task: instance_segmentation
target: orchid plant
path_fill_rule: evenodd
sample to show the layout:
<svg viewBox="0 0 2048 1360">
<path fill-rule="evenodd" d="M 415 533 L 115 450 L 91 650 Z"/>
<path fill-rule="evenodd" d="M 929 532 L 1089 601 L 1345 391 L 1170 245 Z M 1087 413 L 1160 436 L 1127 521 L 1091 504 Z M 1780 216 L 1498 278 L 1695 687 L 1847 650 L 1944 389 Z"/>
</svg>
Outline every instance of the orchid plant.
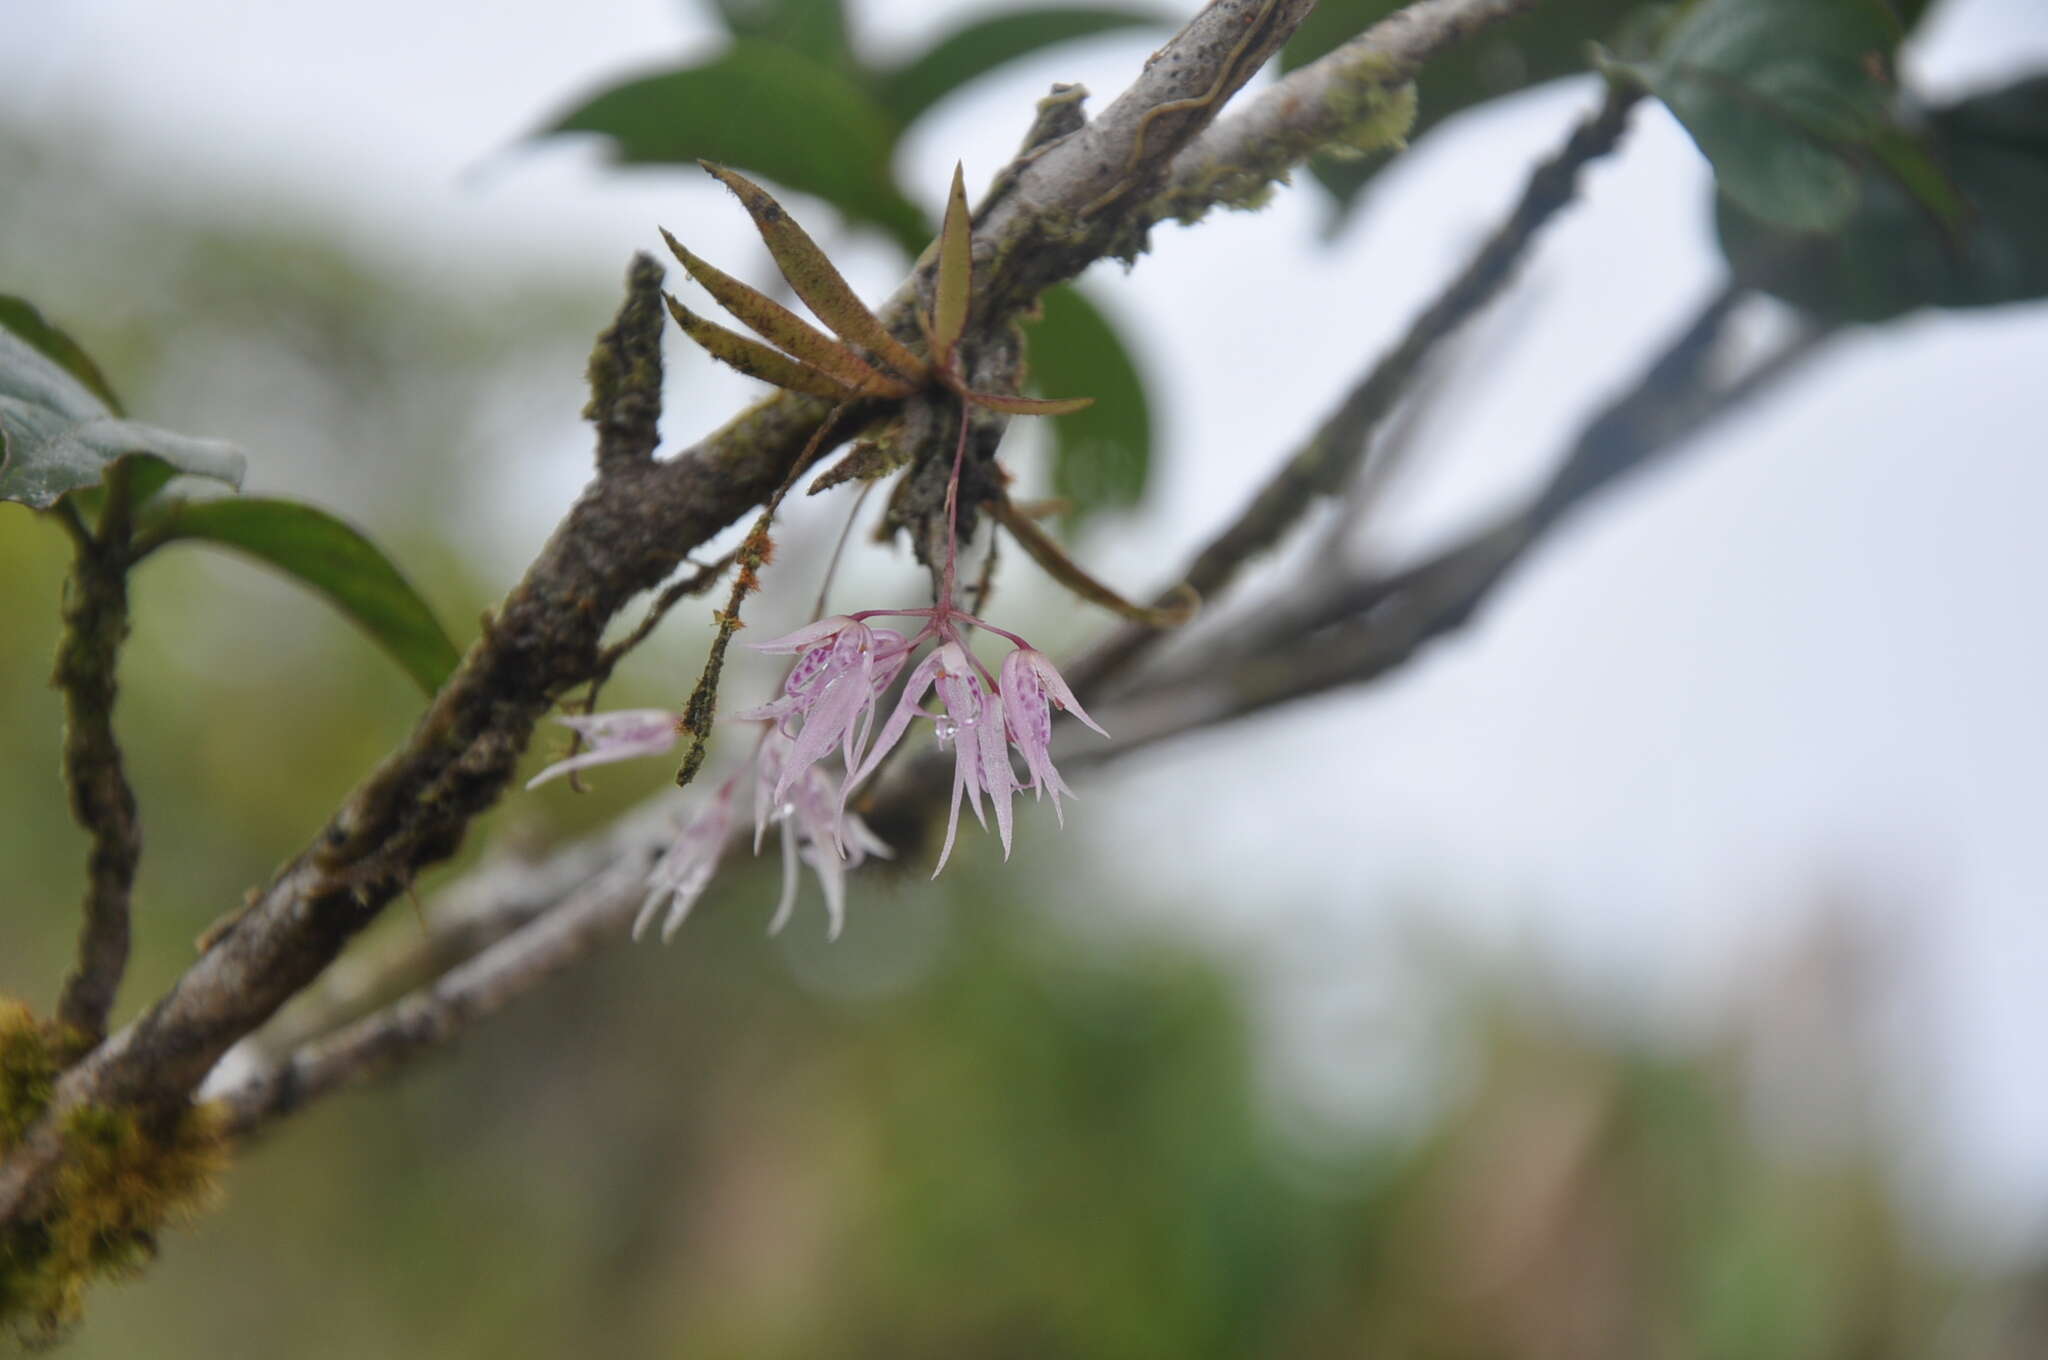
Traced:
<svg viewBox="0 0 2048 1360">
<path fill-rule="evenodd" d="M 668 309 L 683 331 L 716 358 L 753 377 L 835 403 L 813 445 L 852 403 L 869 400 L 895 403 L 847 459 L 813 485 L 813 492 L 850 479 L 873 480 L 903 466 L 902 404 L 913 397 L 950 395 L 961 412 L 944 499 L 944 553 L 931 606 L 832 614 L 750 648 L 794 657 L 777 697 L 730 715 L 761 726 L 751 762 L 721 783 L 707 806 L 683 826 L 650 875 L 648 897 L 633 929 L 637 938 L 667 905 L 662 938 L 671 937 L 712 880 L 732 834 L 740 782 L 752 776 L 755 852 L 772 824 L 780 832 L 785 884 L 769 929 L 778 931 L 793 911 L 801 862 L 810 865 L 824 889 L 832 937 L 844 927 L 844 874 L 870 857 L 893 853 L 848 804 L 921 718 L 955 757 L 948 828 L 933 876 L 943 869 L 955 844 L 963 800 L 986 829 L 985 797 L 1007 857 L 1012 844 L 1012 799 L 1021 791 L 1050 795 L 1062 823 L 1061 797 L 1073 795 L 1051 760 L 1052 711 L 1063 710 L 1103 736 L 1049 658 L 1024 638 L 963 609 L 959 592 L 959 497 L 973 405 L 1008 414 L 1056 415 L 1083 408 L 1091 399 L 1048 400 L 977 390 L 967 380 L 960 352 L 970 300 L 970 226 L 962 172 L 956 167 L 936 250 L 932 307 L 917 316 L 929 356 L 910 350 L 867 308 L 804 230 L 763 189 L 726 168 L 704 166 L 741 199 L 790 288 L 835 334 L 827 335 L 777 302 L 704 261 L 664 230 L 666 242 L 692 278 L 763 339 L 753 339 L 697 315 L 669 294 Z M 741 565 L 703 680 L 683 711 L 634 710 L 559 718 L 589 747 L 542 770 L 527 787 L 594 765 L 669 752 L 686 735 L 695 741 L 678 782 L 695 775 L 725 644 L 770 552 L 766 532 L 787 482 L 736 555 Z M 991 507 L 1029 552 L 1087 598 L 1154 622 L 1177 622 L 1185 611 L 1142 611 L 1081 574 L 1011 505 Z M 977 629 L 1007 641 L 1013 648 L 994 672 L 976 655 L 970 640 Z M 1012 747 L 1027 772 L 1017 778 Z M 905 620 L 903 629 L 871 622 Z"/>
</svg>

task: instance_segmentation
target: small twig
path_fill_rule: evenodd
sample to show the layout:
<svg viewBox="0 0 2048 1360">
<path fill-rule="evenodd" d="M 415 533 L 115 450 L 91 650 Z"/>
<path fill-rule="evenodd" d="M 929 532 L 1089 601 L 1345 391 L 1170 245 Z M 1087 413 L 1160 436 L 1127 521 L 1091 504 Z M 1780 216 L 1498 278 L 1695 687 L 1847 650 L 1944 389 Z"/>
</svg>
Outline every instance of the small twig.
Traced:
<svg viewBox="0 0 2048 1360">
<path fill-rule="evenodd" d="M 1574 199 L 1581 170 L 1616 147 L 1640 92 L 1610 85 L 1601 109 L 1576 127 L 1562 148 L 1533 171 L 1516 205 L 1472 259 L 1415 320 L 1396 347 L 1376 362 L 1302 446 L 1278 468 L 1231 524 L 1211 539 L 1186 569 L 1182 585 L 1213 601 L 1250 559 L 1274 546 L 1320 496 L 1339 492 L 1370 446 L 1373 433 L 1409 389 L 1413 377 L 1438 348 L 1502 290 L 1539 231 Z M 1084 696 L 1129 667 L 1157 640 L 1159 634 L 1140 625 L 1120 630 L 1069 669 L 1068 680 Z M 1157 597 L 1155 607 L 1165 606 L 1174 590 Z"/>
<path fill-rule="evenodd" d="M 68 506 L 60 517 L 73 537 L 76 552 L 62 607 L 65 626 L 52 681 L 64 696 L 66 719 L 63 767 L 74 817 L 91 838 L 76 967 L 63 981 L 56 1018 L 82 1041 L 81 1050 L 100 1042 L 125 969 L 131 946 L 131 894 L 143 844 L 137 806 L 113 727 L 119 652 L 129 628 L 126 574 L 131 561 L 128 462 L 116 461 L 104 481 L 104 509 L 95 535 Z"/>
<path fill-rule="evenodd" d="M 825 451 L 827 432 L 836 428 L 848 405 L 841 403 L 820 422 L 807 445 L 762 508 L 746 538 L 733 555 L 739 566 L 725 609 L 715 614 L 716 630 L 701 676 L 682 709 L 681 729 L 688 742 L 674 782 L 680 787 L 690 785 L 705 759 L 715 716 L 717 694 L 729 641 L 741 625 L 740 610 L 746 596 L 759 589 L 758 569 L 767 563 L 774 552 L 769 532 L 778 508 L 793 486 Z"/>
</svg>

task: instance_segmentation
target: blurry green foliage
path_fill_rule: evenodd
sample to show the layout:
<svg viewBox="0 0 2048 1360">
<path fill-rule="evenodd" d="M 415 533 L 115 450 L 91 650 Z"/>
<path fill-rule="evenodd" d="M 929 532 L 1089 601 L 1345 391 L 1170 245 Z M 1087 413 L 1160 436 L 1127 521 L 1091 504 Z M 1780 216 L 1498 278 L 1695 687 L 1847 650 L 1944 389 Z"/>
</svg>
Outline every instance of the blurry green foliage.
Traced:
<svg viewBox="0 0 2048 1360">
<path fill-rule="evenodd" d="M 156 542 L 197 541 L 235 549 L 271 566 L 321 594 L 377 641 L 429 696 L 437 691 L 456 667 L 460 655 L 427 604 L 387 557 L 359 531 L 324 511 L 294 501 L 248 498 L 174 502 L 143 521 L 142 530 Z"/>
<path fill-rule="evenodd" d="M 1649 86 L 1687 129 L 1715 168 L 1717 186 L 1736 206 L 1764 223 L 1795 231 L 1828 231 L 1839 227 L 1857 207 L 1865 167 L 1882 167 L 1933 211 L 1947 216 L 1953 204 L 1921 145 L 1894 122 L 1891 68 L 1905 30 L 1886 0 L 1705 0 L 1689 9 L 1668 36 L 1657 59 L 1641 70 Z"/>
<path fill-rule="evenodd" d="M 1952 212 L 1935 211 L 1882 164 L 1859 165 L 1850 215 L 1828 232 L 1801 232 L 1771 226 L 1726 198 L 1717 206 L 1720 240 L 1737 274 L 1820 316 L 1838 321 L 1880 321 L 1924 306 L 1961 307 L 1993 305 L 2048 296 L 2048 75 L 2039 75 L 1927 112 L 1923 123 L 1927 149 L 1945 188 L 1960 205 Z"/>
<path fill-rule="evenodd" d="M 1990 306 L 2048 295 L 2048 75 L 2037 75 L 1950 105 L 1917 112 L 1893 85 L 1897 48 L 1926 6 L 1875 0 L 1701 0 L 1673 27 L 1658 57 L 1636 71 L 1685 125 L 1715 169 L 1719 239 L 1737 277 L 1834 322 L 1877 322 L 1925 306 Z"/>
<path fill-rule="evenodd" d="M 1093 406 L 1050 422 L 1054 440 L 1053 490 L 1074 507 L 1068 522 L 1076 522 L 1097 511 L 1132 507 L 1142 498 L 1150 474 L 1152 422 L 1145 381 L 1113 326 L 1079 289 L 1064 285 L 1049 290 L 1041 299 L 1042 317 L 1028 325 L 1031 386 L 1045 394 L 1085 394 L 1096 398 Z"/>
<path fill-rule="evenodd" d="M 121 418 L 95 390 L 70 370 L 97 371 L 69 337 L 47 324 L 33 306 L 9 298 L 15 305 L 0 317 L 0 501 L 13 501 L 46 511 L 67 494 L 97 486 L 113 463 L 130 458 L 151 460 L 160 470 L 156 485 L 173 470 L 239 485 L 245 461 L 239 451 L 218 441 L 193 438 Z M 8 322 L 20 322 L 27 333 L 17 333 Z"/>
</svg>

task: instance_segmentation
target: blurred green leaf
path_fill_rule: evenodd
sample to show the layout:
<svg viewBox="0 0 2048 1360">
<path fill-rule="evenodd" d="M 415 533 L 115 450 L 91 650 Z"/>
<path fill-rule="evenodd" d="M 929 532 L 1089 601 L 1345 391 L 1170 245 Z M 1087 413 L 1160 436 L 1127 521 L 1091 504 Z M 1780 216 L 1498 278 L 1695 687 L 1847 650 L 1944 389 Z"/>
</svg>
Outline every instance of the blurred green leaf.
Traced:
<svg viewBox="0 0 2048 1360">
<path fill-rule="evenodd" d="M 1893 116 L 1892 58 L 1905 30 L 1887 0 L 1703 0 L 1675 26 L 1659 59 L 1639 71 L 1712 161 L 1719 189 L 1757 219 L 1794 230 L 1823 231 L 1840 226 L 1858 209 L 1870 165 L 1879 164 L 1937 211 L 1951 212 L 1954 201 L 1922 145 L 1899 129 Z"/>
<path fill-rule="evenodd" d="M 822 64 L 845 70 L 855 67 L 842 0 L 715 0 L 714 7 L 730 33 L 737 38 L 758 39 L 790 48 Z"/>
<path fill-rule="evenodd" d="M 1167 18 L 1153 9 L 1075 6 L 1014 9 L 974 19 L 947 33 L 922 53 L 879 78 L 881 100 L 901 125 L 906 125 L 957 88 L 1005 64 L 1054 44 L 1132 27 L 1162 25 Z"/>
<path fill-rule="evenodd" d="M 932 234 L 924 215 L 897 191 L 889 168 L 895 133 L 890 117 L 869 94 L 841 72 L 791 48 L 760 40 L 739 39 L 723 54 L 705 63 L 630 80 L 597 93 L 539 133 L 598 132 L 614 140 L 617 160 L 630 164 L 693 164 L 700 158 L 740 167 L 791 188 L 827 199 L 853 220 L 880 227 L 911 251 L 921 251 Z"/>
<path fill-rule="evenodd" d="M 51 357 L 9 329 L 0 329 L 0 498 L 46 510 L 65 494 L 98 486 L 110 464 L 123 457 L 146 454 L 177 471 L 210 477 L 239 487 L 244 468 L 244 456 L 228 444 L 181 435 L 117 417 L 99 395 Z"/>
<path fill-rule="evenodd" d="M 1552 0 L 1535 10 L 1497 23 L 1433 58 L 1418 81 L 1419 109 L 1409 138 L 1417 138 L 1437 123 L 1473 105 L 1588 69 L 1588 43 L 1607 38 L 1638 12 L 1656 7 L 1641 0 Z M 1282 70 L 1290 70 L 1313 61 L 1401 7 L 1401 0 L 1323 0 L 1303 23 L 1281 54 Z M 1337 200 L 1339 212 L 1330 224 L 1334 231 L 1356 205 L 1360 193 L 1387 159 L 1340 159 L 1324 155 L 1311 164 L 1316 177 Z"/>
<path fill-rule="evenodd" d="M 1093 407 L 1050 421 L 1054 445 L 1053 482 L 1056 494 L 1073 502 L 1072 522 L 1097 511 L 1132 506 L 1144 495 L 1150 467 L 1152 428 L 1144 381 L 1115 327 L 1081 292 L 1064 284 L 1043 294 L 1043 318 L 1028 327 L 1031 386 L 1052 397 L 1096 397 Z"/>
<path fill-rule="evenodd" d="M 1737 275 L 1825 319 L 1849 322 L 1879 321 L 1923 306 L 1960 307 L 1983 306 L 2048 296 L 2048 73 L 1932 111 L 1927 120 L 1927 146 L 1963 205 L 1952 219 L 1932 211 L 1886 169 L 1867 167 L 1858 186 L 1856 210 L 1833 232 L 1792 232 L 1761 221 L 1724 196 L 1717 216 L 1721 243 Z"/>
<path fill-rule="evenodd" d="M 459 663 L 459 652 L 420 595 L 377 546 L 355 529 L 323 511 L 296 502 L 253 498 L 177 503 L 144 527 L 161 541 L 194 540 L 236 549 L 288 574 L 318 592 L 367 631 L 429 695 L 438 690 Z"/>
<path fill-rule="evenodd" d="M 17 295 L 0 294 L 0 328 L 10 331 L 57 364 L 94 394 L 113 415 L 124 415 L 121 403 L 98 365 L 70 335 L 46 319 L 35 305 Z"/>
</svg>

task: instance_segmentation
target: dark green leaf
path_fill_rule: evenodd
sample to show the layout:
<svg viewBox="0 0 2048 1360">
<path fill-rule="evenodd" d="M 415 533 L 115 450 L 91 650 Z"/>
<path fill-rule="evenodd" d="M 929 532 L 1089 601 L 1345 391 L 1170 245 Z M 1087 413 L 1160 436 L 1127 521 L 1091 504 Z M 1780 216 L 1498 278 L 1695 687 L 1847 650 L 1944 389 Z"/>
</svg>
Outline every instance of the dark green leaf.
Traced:
<svg viewBox="0 0 2048 1360">
<path fill-rule="evenodd" d="M 95 395 L 113 415 L 124 415 L 121 403 L 98 365 L 70 335 L 46 319 L 35 305 L 15 295 L 0 294 L 0 327 L 10 331 L 52 360 Z"/>
<path fill-rule="evenodd" d="M 735 37 L 757 39 L 791 48 L 821 64 L 847 70 L 854 66 L 842 0 L 716 0 L 715 6 L 728 29 Z"/>
<path fill-rule="evenodd" d="M 1738 276 L 1831 321 L 1879 321 L 1923 306 L 1962 307 L 1989 305 L 2048 296 L 2048 75 L 2039 75 L 1932 112 L 1927 119 L 1926 145 L 1962 207 L 1950 215 L 1933 211 L 1890 172 L 1873 167 L 1864 171 L 1854 215 L 1832 232 L 1795 232 L 1763 223 L 1724 197 L 1718 221 L 1722 245 Z"/>
<path fill-rule="evenodd" d="M 1641 70 L 1649 85 L 1686 127 L 1714 167 L 1719 189 L 1753 217 L 1791 230 L 1824 231 L 1841 225 L 1857 210 L 1870 165 L 1880 165 L 1938 212 L 1950 212 L 1956 204 L 1920 144 L 1899 130 L 1893 117 L 1892 60 L 1904 29 L 1887 0 L 1702 0 L 1674 29 L 1659 60 Z"/>
<path fill-rule="evenodd" d="M 932 235 L 928 221 L 895 189 L 890 168 L 895 132 L 891 119 L 869 94 L 842 73 L 795 50 L 759 40 L 741 39 L 722 55 L 702 64 L 634 79 L 612 87 L 583 102 L 540 133 L 595 132 L 611 138 L 623 163 L 689 165 L 705 159 L 744 168 L 789 187 L 827 199 L 852 219 L 881 227 L 909 250 L 921 251 Z"/>
<path fill-rule="evenodd" d="M 921 54 L 880 78 L 882 102 L 902 125 L 907 125 L 952 91 L 982 75 L 1023 56 L 1058 43 L 1132 27 L 1164 25 L 1168 19 L 1156 10 L 1112 7 L 1048 7 L 1011 10 L 975 19 L 949 32 Z"/>
<path fill-rule="evenodd" d="M 129 455 L 147 454 L 181 472 L 210 477 L 239 486 L 245 464 L 242 454 L 225 443 L 188 437 L 116 417 L 99 396 L 49 356 L 6 329 L 0 329 L 0 500 L 15 500 L 45 510 L 66 494 L 98 486 L 111 462 Z"/>
<path fill-rule="evenodd" d="M 444 683 L 459 661 L 458 651 L 422 598 L 379 548 L 353 528 L 323 511 L 291 501 L 259 499 L 223 499 L 176 504 L 145 524 L 145 531 L 163 541 L 196 540 L 236 549 L 286 573 L 319 593 L 364 628 L 430 696 Z"/>
<path fill-rule="evenodd" d="M 1588 69 L 1588 43 L 1609 37 L 1632 15 L 1654 7 L 1643 0 L 1550 0 L 1533 11 L 1495 24 L 1432 58 L 1419 79 L 1419 109 L 1409 137 L 1413 140 L 1444 119 L 1476 104 Z M 1354 37 L 1401 6 L 1404 0 L 1322 0 L 1281 52 L 1283 70 L 1304 65 Z M 1330 227 L 1339 227 L 1386 158 L 1342 159 L 1326 155 L 1313 161 L 1313 172 L 1338 201 L 1339 210 Z"/>
<path fill-rule="evenodd" d="M 1151 424 L 1145 384 L 1116 330 L 1084 295 L 1068 285 L 1049 290 L 1043 297 L 1043 319 L 1028 327 L 1031 386 L 1052 397 L 1096 397 L 1093 406 L 1050 422 L 1054 443 L 1053 481 L 1056 494 L 1072 502 L 1074 522 L 1097 510 L 1133 506 L 1145 491 L 1150 464 Z"/>
</svg>

